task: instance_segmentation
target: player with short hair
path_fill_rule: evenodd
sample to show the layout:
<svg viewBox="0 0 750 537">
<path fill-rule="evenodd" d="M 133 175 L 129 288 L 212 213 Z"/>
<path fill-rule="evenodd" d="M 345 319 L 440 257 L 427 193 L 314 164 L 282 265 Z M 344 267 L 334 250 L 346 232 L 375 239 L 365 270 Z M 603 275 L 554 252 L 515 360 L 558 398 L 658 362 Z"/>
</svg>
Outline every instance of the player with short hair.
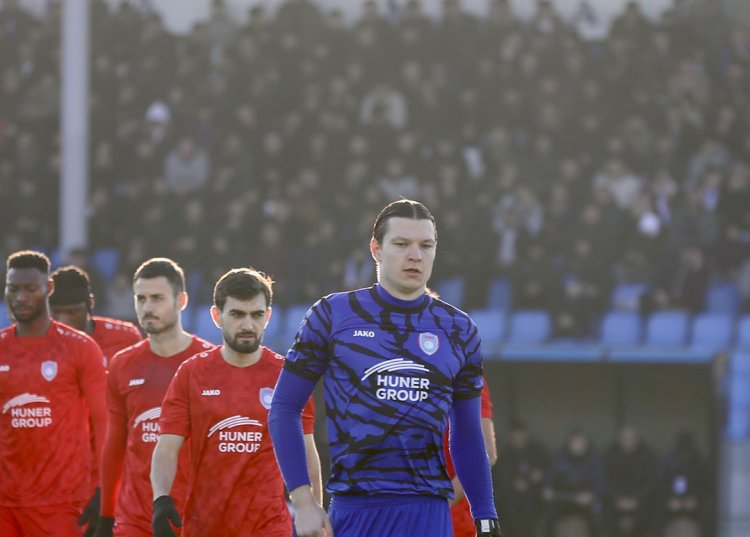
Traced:
<svg viewBox="0 0 750 537">
<path fill-rule="evenodd" d="M 299 537 L 321 536 L 334 530 L 336 537 L 387 535 L 391 537 L 450 536 L 452 531 L 448 500 L 454 495 L 443 451 L 445 430 L 450 419 L 450 448 L 456 470 L 470 504 L 479 536 L 500 536 L 487 454 L 482 435 L 479 398 L 482 387 L 482 361 L 478 330 L 466 313 L 426 293 L 438 243 L 434 217 L 423 204 L 409 200 L 398 200 L 384 207 L 375 222 L 369 248 L 377 266 L 378 283 L 369 288 L 326 296 L 312 306 L 299 330 L 276 388 L 270 416 L 270 428 L 278 460 L 297 513 L 295 525 Z M 330 518 L 310 493 L 309 479 L 305 471 L 299 422 L 301 410 L 321 376 L 325 393 L 332 475 L 326 486 L 331 495 Z"/>
<path fill-rule="evenodd" d="M 175 261 L 165 258 L 152 258 L 142 263 L 135 272 L 133 279 L 135 309 L 139 323 L 147 335 L 146 339 L 116 354 L 110 362 L 107 385 L 107 401 L 109 421 L 102 460 L 101 478 L 102 496 L 101 514 L 95 537 L 121 536 L 126 537 L 145 537 L 151 535 L 151 512 L 152 508 L 150 478 L 151 456 L 159 436 L 159 420 L 164 395 L 178 367 L 188 358 L 200 352 L 212 349 L 213 345 L 183 330 L 181 315 L 188 303 L 183 270 Z M 187 487 L 188 457 L 185 453 L 171 492 L 178 506 L 182 507 Z"/>
<path fill-rule="evenodd" d="M 77 523 L 86 502 L 91 503 L 89 419 L 94 433 L 97 459 L 100 454 L 106 426 L 105 386 L 106 382 L 101 350 L 89 336 L 52 319 L 49 312 L 48 298 L 55 286 L 49 276 L 50 262 L 45 254 L 27 250 L 13 253 L 7 260 L 5 300 L 16 323 L 0 331 L 0 482 L 0 534 L 4 537 L 25 536 L 38 537 L 79 535 L 80 530 Z"/>
<path fill-rule="evenodd" d="M 109 359 L 117 352 L 136 343 L 142 339 L 141 333 L 133 323 L 100 316 L 93 316 L 95 298 L 91 290 L 90 278 L 86 271 L 74 265 L 69 265 L 56 269 L 51 275 L 55 288 L 49 298 L 49 303 L 52 317 L 57 321 L 86 333 L 94 339 L 102 351 L 105 369 Z M 89 525 L 84 537 L 91 537 L 97 524 L 100 507 L 100 491 L 98 471 L 100 460 L 92 460 L 92 485 L 94 489 L 91 503 L 87 505 L 79 523 Z M 92 454 L 95 447 L 92 430 Z"/>
<path fill-rule="evenodd" d="M 239 535 L 271 537 L 289 537 L 293 532 L 282 479 L 268 432 L 268 415 L 274 388 L 283 365 L 283 357 L 261 345 L 264 331 L 271 316 L 272 282 L 265 274 L 252 269 L 232 269 L 222 276 L 215 286 L 211 314 L 215 323 L 222 331 L 223 345 L 193 357 L 180 367 L 165 396 L 161 420 L 161 434 L 153 456 L 151 479 L 154 499 L 153 530 L 156 537 L 174 536 L 172 525 L 179 526 L 181 522 L 170 495 L 176 460 L 186 438 L 190 439 L 192 477 L 184 514 L 183 537 L 198 536 Z M 301 420 L 304 433 L 304 449 L 317 501 L 321 501 L 320 465 L 313 437 L 314 415 L 312 399 L 307 399 Z"/>
</svg>

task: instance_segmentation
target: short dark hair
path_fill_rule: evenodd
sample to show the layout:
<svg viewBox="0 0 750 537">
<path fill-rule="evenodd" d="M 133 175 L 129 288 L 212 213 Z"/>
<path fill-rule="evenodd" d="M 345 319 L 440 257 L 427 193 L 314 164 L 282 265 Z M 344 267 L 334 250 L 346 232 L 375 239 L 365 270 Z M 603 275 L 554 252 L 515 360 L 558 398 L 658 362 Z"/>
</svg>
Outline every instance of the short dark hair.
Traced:
<svg viewBox="0 0 750 537">
<path fill-rule="evenodd" d="M 373 228 L 372 236 L 378 244 L 382 244 L 382 242 L 387 230 L 387 223 L 390 218 L 399 217 L 417 220 L 430 220 L 435 227 L 435 239 L 437 239 L 437 226 L 434 217 L 428 209 L 421 203 L 413 200 L 401 199 L 390 203 L 380 212 L 375 221 Z"/>
<path fill-rule="evenodd" d="M 139 279 L 150 279 L 160 277 L 165 277 L 173 288 L 175 295 L 185 291 L 186 287 L 184 271 L 176 262 L 170 259 L 162 257 L 157 257 L 146 260 L 137 268 L 133 277 L 133 283 Z"/>
<path fill-rule="evenodd" d="M 252 268 L 236 268 L 227 272 L 219 279 L 214 288 L 213 297 L 213 304 L 222 312 L 229 296 L 240 300 L 250 300 L 262 293 L 264 295 L 267 307 L 271 306 L 273 292 L 272 291 L 273 281 L 268 275 Z"/>
<path fill-rule="evenodd" d="M 51 263 L 49 258 L 44 253 L 32 250 L 23 250 L 13 253 L 8 257 L 6 266 L 8 270 L 13 269 L 26 269 L 31 268 L 36 269 L 43 273 L 48 275 L 49 273 Z"/>
<path fill-rule="evenodd" d="M 59 268 L 50 275 L 54 282 L 54 290 L 49 299 L 50 305 L 63 305 L 74 304 L 82 302 L 87 302 L 91 294 L 90 278 L 88 274 L 80 267 L 73 265 L 69 265 Z"/>
</svg>

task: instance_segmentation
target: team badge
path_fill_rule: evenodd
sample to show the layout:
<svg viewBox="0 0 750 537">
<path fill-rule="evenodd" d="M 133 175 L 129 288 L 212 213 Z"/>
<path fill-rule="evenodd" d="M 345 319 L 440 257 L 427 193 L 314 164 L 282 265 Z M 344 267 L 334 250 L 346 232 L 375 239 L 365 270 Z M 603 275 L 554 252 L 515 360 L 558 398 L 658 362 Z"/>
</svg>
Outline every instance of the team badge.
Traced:
<svg viewBox="0 0 750 537">
<path fill-rule="evenodd" d="M 430 355 L 434 354 L 438 350 L 439 346 L 439 341 L 438 336 L 432 333 L 427 332 L 419 334 L 419 347 L 425 354 Z"/>
<path fill-rule="evenodd" d="M 58 371 L 58 366 L 57 362 L 53 361 L 46 361 L 41 364 L 41 374 L 46 380 L 51 382 L 56 376 Z"/>
<path fill-rule="evenodd" d="M 265 387 L 259 390 L 259 396 L 260 402 L 265 409 L 270 409 L 274 391 L 273 388 Z"/>
</svg>

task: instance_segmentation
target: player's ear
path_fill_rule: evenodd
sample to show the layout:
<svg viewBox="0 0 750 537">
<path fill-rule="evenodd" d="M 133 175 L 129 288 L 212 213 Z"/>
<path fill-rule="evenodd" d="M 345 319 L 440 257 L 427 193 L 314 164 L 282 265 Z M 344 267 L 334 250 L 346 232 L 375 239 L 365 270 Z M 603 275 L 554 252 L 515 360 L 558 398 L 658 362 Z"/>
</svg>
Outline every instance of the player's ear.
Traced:
<svg viewBox="0 0 750 537">
<path fill-rule="evenodd" d="M 272 314 L 272 307 L 269 306 L 266 311 L 265 315 L 265 319 L 264 330 L 268 325 L 270 321 Z"/>
<path fill-rule="evenodd" d="M 214 305 L 210 307 L 210 313 L 213 321 L 216 326 L 221 329 L 222 328 L 221 321 L 221 313 L 219 309 Z"/>
<path fill-rule="evenodd" d="M 47 283 L 47 292 L 46 294 L 47 298 L 53 294 L 55 286 L 54 281 L 52 278 L 48 278 Z"/>
<path fill-rule="evenodd" d="M 95 298 L 92 292 L 90 295 L 89 293 L 87 304 L 89 313 L 93 312 L 93 310 L 95 306 Z"/>
<path fill-rule="evenodd" d="M 181 311 L 185 309 L 187 307 L 188 303 L 188 296 L 187 292 L 183 291 L 179 293 L 178 298 L 178 302 L 179 308 Z"/>
<path fill-rule="evenodd" d="M 371 238 L 370 245 L 370 251 L 372 256 L 374 260 L 378 263 L 380 262 L 380 246 L 376 239 L 375 238 Z"/>
</svg>

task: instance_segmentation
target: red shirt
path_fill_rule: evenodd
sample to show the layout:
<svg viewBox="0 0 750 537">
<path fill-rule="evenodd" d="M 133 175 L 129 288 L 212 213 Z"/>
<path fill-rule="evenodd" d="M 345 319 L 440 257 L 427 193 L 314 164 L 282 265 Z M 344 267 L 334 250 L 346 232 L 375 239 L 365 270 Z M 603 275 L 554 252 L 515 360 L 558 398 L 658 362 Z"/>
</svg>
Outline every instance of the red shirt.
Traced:
<svg viewBox="0 0 750 537">
<path fill-rule="evenodd" d="M 224 361 L 220 347 L 191 358 L 180 367 L 165 397 L 161 419 L 161 432 L 189 438 L 193 472 L 183 519 L 183 536 L 234 535 L 261 535 L 265 537 L 287 537 L 292 534 L 291 518 L 287 507 L 283 481 L 275 457 L 268 428 L 268 413 L 274 389 L 284 362 L 283 357 L 264 347 L 260 360 L 252 366 L 239 368 Z M 304 434 L 312 434 L 314 425 L 314 411 L 311 397 L 302 414 Z"/>
<path fill-rule="evenodd" d="M 100 347 L 103 353 L 106 367 L 113 356 L 118 352 L 138 342 L 143 339 L 141 332 L 136 325 L 130 322 L 118 320 L 106 317 L 96 316 L 92 316 L 93 330 L 90 335 L 97 343 Z"/>
<path fill-rule="evenodd" d="M 476 533 L 475 525 L 467 498 L 465 497 L 452 506 L 451 510 L 454 532 L 454 537 L 474 537 Z M 486 380 L 485 378 L 481 394 L 481 418 L 493 419 L 493 406 L 491 400 Z M 446 432 L 445 451 L 448 472 L 451 477 L 455 476 L 455 472 L 449 450 L 447 438 L 449 432 Z"/>
<path fill-rule="evenodd" d="M 187 349 L 173 356 L 163 357 L 152 353 L 148 339 L 144 340 L 116 354 L 110 364 L 107 385 L 107 400 L 109 425 L 103 458 L 102 487 L 102 514 L 110 516 L 114 512 L 117 523 L 139 527 L 150 534 L 153 497 L 150 479 L 151 456 L 159 435 L 159 419 L 163 397 L 174 375 L 181 363 L 193 355 L 211 349 L 213 345 L 193 335 L 193 341 Z M 186 453 L 178 468 L 178 474 L 171 493 L 178 507 L 182 506 L 187 486 L 188 455 Z M 124 456 L 122 475 L 117 477 L 110 467 Z M 116 508 L 113 504 L 116 497 Z"/>
<path fill-rule="evenodd" d="M 14 325 L 0 331 L 0 454 L 0 507 L 27 507 L 88 501 L 90 480 L 89 408 L 96 426 L 104 430 L 104 408 L 105 372 L 99 347 L 89 336 L 52 320 L 47 334 L 39 337 L 16 337 Z"/>
</svg>

